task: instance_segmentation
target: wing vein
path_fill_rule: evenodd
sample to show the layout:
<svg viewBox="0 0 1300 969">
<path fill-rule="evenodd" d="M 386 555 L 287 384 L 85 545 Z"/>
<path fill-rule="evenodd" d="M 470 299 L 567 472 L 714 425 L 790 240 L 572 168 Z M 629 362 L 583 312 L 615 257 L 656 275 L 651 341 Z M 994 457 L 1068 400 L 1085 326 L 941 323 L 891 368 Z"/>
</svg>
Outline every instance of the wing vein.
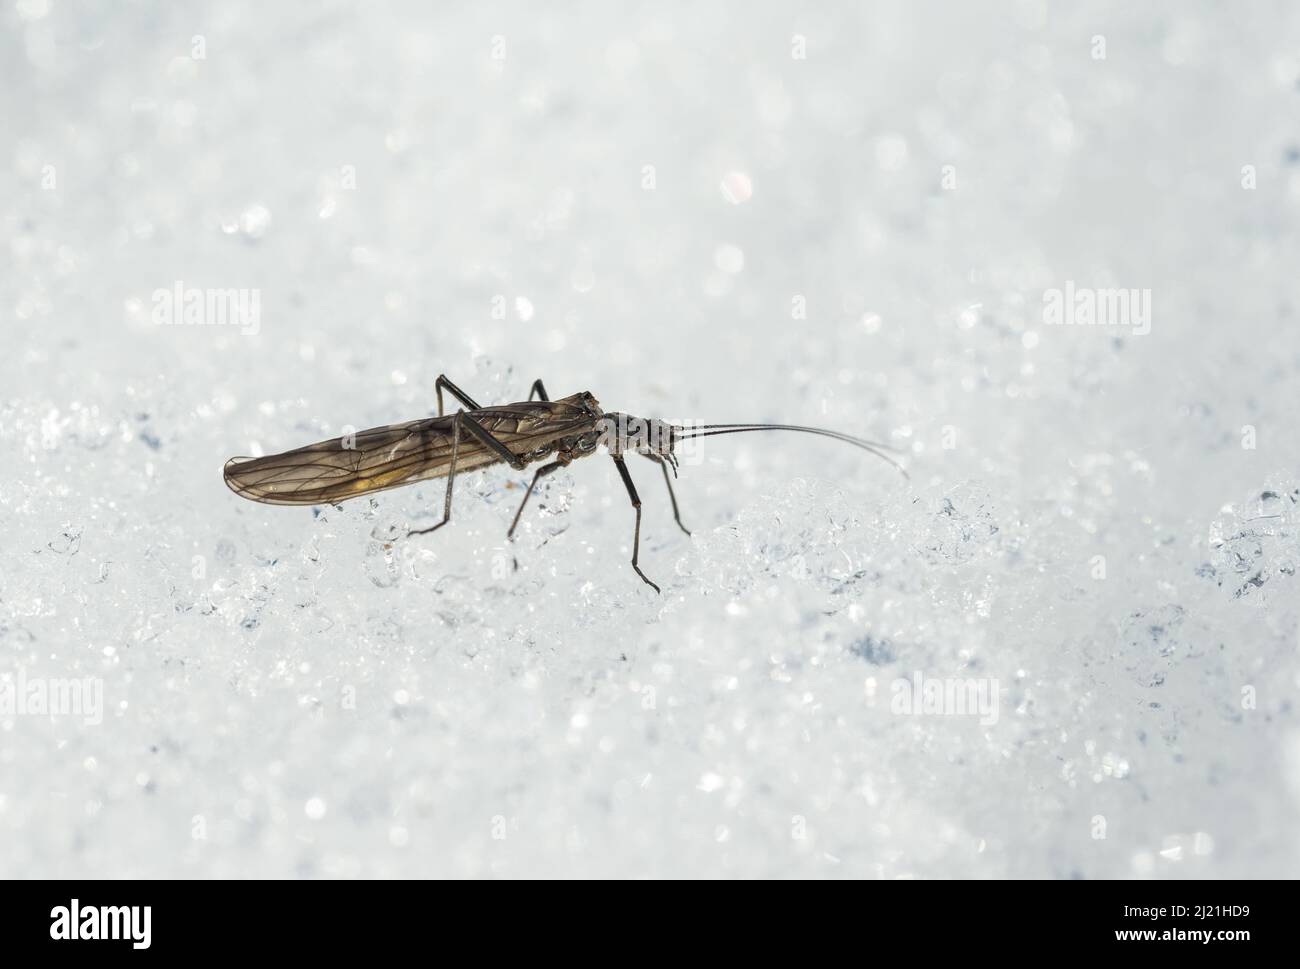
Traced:
<svg viewBox="0 0 1300 969">
<path fill-rule="evenodd" d="M 302 505 L 332 503 L 446 475 L 451 465 L 453 417 L 436 417 L 364 430 L 349 438 L 335 438 L 285 452 L 254 458 L 233 458 L 225 465 L 224 476 L 227 485 L 240 496 L 264 503 Z M 543 407 L 514 405 L 471 412 L 473 416 L 510 450 L 523 456 L 540 446 L 585 429 L 591 418 L 565 413 L 548 413 Z M 457 458 L 457 472 L 476 470 L 501 462 L 498 455 L 468 434 L 462 433 Z"/>
</svg>

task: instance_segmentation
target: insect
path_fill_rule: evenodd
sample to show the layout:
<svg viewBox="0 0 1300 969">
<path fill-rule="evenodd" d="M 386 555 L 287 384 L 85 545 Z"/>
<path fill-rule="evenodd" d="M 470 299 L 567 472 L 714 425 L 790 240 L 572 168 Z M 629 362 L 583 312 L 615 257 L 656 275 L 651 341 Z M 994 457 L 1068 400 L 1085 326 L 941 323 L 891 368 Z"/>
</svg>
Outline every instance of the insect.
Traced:
<svg viewBox="0 0 1300 969">
<path fill-rule="evenodd" d="M 519 471 L 538 461 L 547 461 L 534 473 L 506 536 L 512 540 L 527 502 L 541 479 L 604 446 L 613 459 L 636 514 L 631 565 L 643 581 L 659 592 L 660 587 L 646 576 L 638 563 L 642 504 L 623 456 L 635 452 L 661 466 L 677 525 L 685 532 L 672 484 L 679 468 L 674 446 L 681 440 L 762 430 L 785 430 L 826 436 L 867 450 L 906 474 L 898 463 L 883 453 L 889 446 L 824 429 L 782 424 L 734 424 L 680 425 L 605 411 L 591 393 L 583 392 L 552 401 L 540 379 L 534 382 L 526 402 L 482 407 L 442 374 L 435 383 L 439 416 L 383 426 L 266 457 L 232 457 L 224 467 L 224 481 L 237 494 L 260 503 L 292 505 L 330 504 L 442 476 L 447 478 L 442 520 L 430 527 L 409 531 L 407 538 L 435 531 L 450 522 L 454 482 L 458 474 L 500 463 Z M 444 414 L 443 390 L 464 405 L 453 415 Z"/>
</svg>

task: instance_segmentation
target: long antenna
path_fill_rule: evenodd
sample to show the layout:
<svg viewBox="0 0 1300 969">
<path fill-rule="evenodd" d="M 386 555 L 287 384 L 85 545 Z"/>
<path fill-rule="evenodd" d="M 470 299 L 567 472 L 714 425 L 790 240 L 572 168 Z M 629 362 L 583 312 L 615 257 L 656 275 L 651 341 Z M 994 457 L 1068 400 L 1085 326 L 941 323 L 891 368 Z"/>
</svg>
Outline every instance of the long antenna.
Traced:
<svg viewBox="0 0 1300 969">
<path fill-rule="evenodd" d="M 910 479 L 905 469 L 896 461 L 882 452 L 887 450 L 899 453 L 899 449 L 883 443 L 859 438 L 839 432 L 825 429 L 803 426 L 780 424 L 711 424 L 686 427 L 673 426 L 674 436 L 683 440 L 755 431 L 780 430 L 807 433 L 839 440 L 867 451 L 891 465 L 901 473 L 905 479 Z"/>
</svg>

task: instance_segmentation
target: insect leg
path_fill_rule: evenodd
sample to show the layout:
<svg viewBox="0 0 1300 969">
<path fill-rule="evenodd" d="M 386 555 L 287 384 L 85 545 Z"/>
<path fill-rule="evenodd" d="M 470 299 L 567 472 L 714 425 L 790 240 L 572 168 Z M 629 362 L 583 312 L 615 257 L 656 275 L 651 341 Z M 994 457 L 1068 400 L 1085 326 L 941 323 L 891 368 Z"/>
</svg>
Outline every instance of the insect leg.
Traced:
<svg viewBox="0 0 1300 969">
<path fill-rule="evenodd" d="M 568 462 L 556 461 L 538 468 L 516 513 L 507 534 L 507 539 L 511 541 L 523 511 L 535 487 L 540 479 L 564 466 Z"/>
<path fill-rule="evenodd" d="M 675 520 L 679 527 L 686 535 L 691 536 L 690 530 L 685 527 L 680 518 L 679 510 L 667 464 L 662 458 L 654 455 L 646 454 L 644 456 L 660 465 L 670 497 L 671 504 Z"/>
<path fill-rule="evenodd" d="M 512 452 L 499 440 L 467 413 L 460 411 L 457 415 L 458 420 L 468 432 L 495 453 L 504 461 L 516 470 L 522 470 L 528 463 Z"/>
<path fill-rule="evenodd" d="M 632 566 L 639 576 L 658 593 L 661 593 L 660 587 L 645 576 L 638 564 L 639 552 L 639 537 L 641 521 L 641 502 L 638 495 L 623 458 L 614 454 L 613 459 L 627 490 L 635 512 L 634 548 L 632 558 Z"/>
<path fill-rule="evenodd" d="M 549 402 L 550 399 L 544 387 L 542 380 L 539 377 L 533 384 L 528 397 L 528 401 L 532 400 L 535 393 L 540 401 Z"/>
<path fill-rule="evenodd" d="M 460 441 L 461 425 L 464 418 L 464 412 L 460 411 L 453 420 L 452 450 L 447 479 L 447 484 L 444 507 L 444 518 L 436 524 L 427 528 L 408 531 L 408 538 L 433 532 L 450 521 L 453 491 Z"/>
<path fill-rule="evenodd" d="M 480 405 L 471 398 L 444 375 L 439 375 L 435 383 L 437 395 L 438 413 L 439 418 L 444 415 L 442 392 L 444 388 L 454 397 L 471 410 L 480 410 Z"/>
</svg>

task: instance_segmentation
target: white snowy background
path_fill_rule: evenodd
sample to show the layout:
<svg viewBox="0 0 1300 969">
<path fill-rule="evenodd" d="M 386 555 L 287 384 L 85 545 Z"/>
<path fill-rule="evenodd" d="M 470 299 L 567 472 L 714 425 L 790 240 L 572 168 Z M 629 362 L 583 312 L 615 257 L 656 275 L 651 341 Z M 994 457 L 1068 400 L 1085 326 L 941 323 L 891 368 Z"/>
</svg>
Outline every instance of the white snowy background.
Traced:
<svg viewBox="0 0 1300 969">
<path fill-rule="evenodd" d="M 1300 8 L 1279 3 L 680 3 L 558 4 L 5 2 L 0 14 L 0 678 L 10 685 L 83 677 L 103 687 L 103 723 L 10 709 L 0 716 L 0 876 L 690 876 L 1151 878 L 1296 875 L 1300 858 L 1300 439 L 1300 245 Z M 452 525 L 422 540 L 376 540 L 438 519 L 441 482 L 319 510 L 258 506 L 223 486 L 222 462 L 431 413 L 442 371 L 486 404 L 519 400 L 539 375 L 554 397 L 589 389 L 609 408 L 674 419 L 806 422 L 885 439 L 906 452 L 910 481 L 859 451 L 811 436 L 745 435 L 704 441 L 677 484 L 690 539 L 675 528 L 657 467 L 631 460 L 646 508 L 641 564 L 664 589 L 656 596 L 629 568 L 633 515 L 610 460 L 596 456 L 549 480 L 511 548 L 503 537 L 527 476 L 503 469 L 461 478 Z M 1151 329 L 1045 326 L 1042 294 L 1066 284 L 1151 290 Z M 153 292 L 176 285 L 260 291 L 260 329 L 153 324 Z M 894 681 L 915 675 L 997 683 L 999 716 L 907 715 L 894 709 Z"/>
</svg>

